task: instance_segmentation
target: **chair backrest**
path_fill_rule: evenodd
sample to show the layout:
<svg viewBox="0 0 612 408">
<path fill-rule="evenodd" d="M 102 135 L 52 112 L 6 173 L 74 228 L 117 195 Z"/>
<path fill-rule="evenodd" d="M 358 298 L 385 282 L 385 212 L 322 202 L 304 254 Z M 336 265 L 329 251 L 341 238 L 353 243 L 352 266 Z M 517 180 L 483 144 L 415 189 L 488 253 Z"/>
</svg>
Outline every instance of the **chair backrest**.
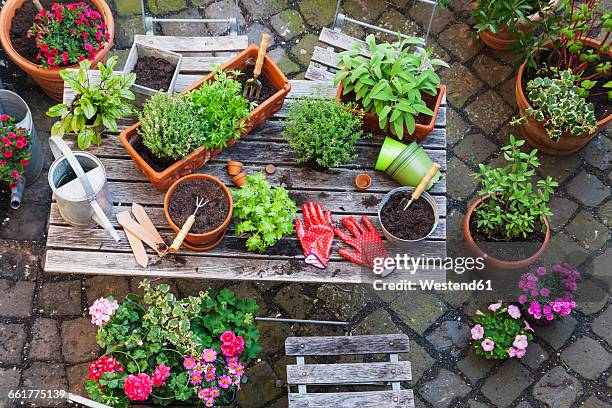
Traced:
<svg viewBox="0 0 612 408">
<path fill-rule="evenodd" d="M 286 355 L 296 357 L 296 365 L 287 365 L 287 383 L 289 387 L 297 385 L 298 393 L 289 392 L 289 407 L 315 408 L 320 407 L 352 408 L 357 407 L 414 407 L 413 391 L 400 389 L 400 382 L 412 380 L 410 361 L 399 361 L 399 354 L 409 352 L 409 338 L 403 334 L 387 335 L 296 337 L 287 338 L 285 344 Z M 389 361 L 354 363 L 316 364 L 305 364 L 305 357 L 361 355 L 373 355 L 376 354 L 388 354 Z M 369 385 L 388 386 L 392 388 L 373 391 L 351 392 L 326 392 L 308 393 L 307 386 L 331 386 L 333 385 L 349 386 L 354 385 Z"/>
</svg>

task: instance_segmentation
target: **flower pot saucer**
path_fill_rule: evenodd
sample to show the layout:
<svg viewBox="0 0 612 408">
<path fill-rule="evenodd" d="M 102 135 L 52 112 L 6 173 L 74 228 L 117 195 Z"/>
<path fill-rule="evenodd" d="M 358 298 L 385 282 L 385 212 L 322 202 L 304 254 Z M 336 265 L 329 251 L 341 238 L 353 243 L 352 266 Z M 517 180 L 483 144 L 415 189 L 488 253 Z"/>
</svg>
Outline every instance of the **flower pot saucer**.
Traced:
<svg viewBox="0 0 612 408">
<path fill-rule="evenodd" d="M 206 251 L 212 249 L 218 245 L 223 240 L 225 235 L 225 230 L 218 240 L 208 245 L 202 246 L 195 246 L 190 244 L 185 241 L 183 241 L 182 246 L 194 251 Z"/>
</svg>

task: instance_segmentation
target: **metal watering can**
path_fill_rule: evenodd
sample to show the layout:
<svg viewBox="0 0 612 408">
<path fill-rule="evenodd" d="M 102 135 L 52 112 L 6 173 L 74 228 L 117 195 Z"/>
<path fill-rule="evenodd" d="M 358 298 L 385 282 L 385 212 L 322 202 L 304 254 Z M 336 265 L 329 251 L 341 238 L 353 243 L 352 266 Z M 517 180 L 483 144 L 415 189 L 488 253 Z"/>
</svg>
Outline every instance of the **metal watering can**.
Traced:
<svg viewBox="0 0 612 408">
<path fill-rule="evenodd" d="M 80 151 L 72 152 L 66 143 L 58 136 L 54 136 L 49 139 L 51 150 L 55 159 L 49 168 L 48 180 L 56 199 L 60 214 L 70 225 L 79 228 L 87 228 L 92 226 L 96 223 L 108 231 L 115 241 L 120 242 L 120 238 L 110 222 L 109 217 L 113 212 L 112 199 L 102 162 L 92 154 Z"/>
</svg>

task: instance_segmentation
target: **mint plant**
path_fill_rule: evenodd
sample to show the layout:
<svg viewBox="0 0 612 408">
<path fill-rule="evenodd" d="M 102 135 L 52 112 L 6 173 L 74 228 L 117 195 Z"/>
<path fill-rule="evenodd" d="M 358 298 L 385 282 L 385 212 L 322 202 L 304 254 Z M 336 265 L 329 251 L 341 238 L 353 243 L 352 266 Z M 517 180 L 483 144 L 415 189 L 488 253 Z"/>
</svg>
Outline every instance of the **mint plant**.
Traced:
<svg viewBox="0 0 612 408">
<path fill-rule="evenodd" d="M 261 172 L 247 176 L 247 181 L 240 189 L 233 191 L 233 195 L 236 200 L 234 204 L 234 215 L 237 219 L 236 233 L 240 235 L 249 235 L 246 244 L 248 250 L 262 252 L 267 248 L 274 245 L 281 238 L 292 233 L 294 221 L 296 217 L 297 207 L 294 201 L 290 199 L 287 190 L 281 187 L 271 186 Z"/>
<path fill-rule="evenodd" d="M 575 85 L 571 69 L 559 72 L 558 78 L 538 77 L 530 81 L 527 86 L 529 101 L 533 106 L 525 110 L 525 116 L 518 118 L 513 118 L 511 124 L 516 125 L 525 123 L 529 117 L 544 123 L 544 127 L 549 137 L 554 141 L 558 141 L 562 134 L 567 133 L 577 137 L 585 134 L 591 134 L 597 131 L 596 120 L 593 104 L 586 101 L 580 94 L 580 89 Z"/>
<path fill-rule="evenodd" d="M 88 148 L 92 143 L 101 144 L 101 132 L 105 128 L 113 132 L 118 131 L 117 120 L 133 113 L 132 107 L 127 101 L 135 98 L 131 88 L 137 76 L 133 73 L 125 75 L 115 75 L 113 71 L 117 63 L 117 56 L 110 57 L 106 65 L 100 62 L 96 65 L 100 73 L 100 81 L 96 83 L 90 81 L 87 72 L 91 67 L 91 63 L 88 59 L 81 62 L 78 71 L 61 70 L 59 75 L 72 89 L 76 95 L 70 105 L 60 103 L 50 108 L 46 114 L 51 117 L 62 117 L 51 128 L 51 135 L 63 137 L 67 133 L 73 132 L 77 134 L 78 147 L 83 150 Z"/>
<path fill-rule="evenodd" d="M 549 176 L 542 180 L 538 180 L 534 190 L 532 183 L 536 170 L 540 165 L 537 155 L 537 149 L 533 149 L 529 154 L 520 150 L 526 141 L 516 139 L 514 135 L 510 135 L 510 144 L 502 148 L 505 160 L 509 163 L 504 167 L 494 168 L 479 163 L 480 172 L 473 175 L 482 187 L 479 191 L 480 196 L 490 195 L 473 210 L 477 216 L 476 227 L 493 239 L 522 237 L 526 238 L 529 233 L 534 232 L 539 220 L 545 230 L 544 218 L 553 215 L 547 205 L 551 195 L 558 184 Z"/>
<path fill-rule="evenodd" d="M 319 165 L 326 168 L 336 167 L 347 162 L 356 156 L 356 150 L 355 143 L 364 135 L 361 128 L 362 114 L 356 115 L 345 108 L 350 105 L 341 104 L 342 108 L 333 100 L 318 98 L 306 97 L 291 105 L 288 110 L 285 122 L 284 135 L 296 157 L 296 163 L 315 162 Z"/>
<path fill-rule="evenodd" d="M 420 47 L 425 43 L 418 37 L 399 38 L 397 43 L 391 44 L 387 43 L 377 44 L 373 35 L 368 35 L 366 39 L 368 50 L 362 50 L 359 43 L 353 49 L 339 53 L 340 59 L 339 68 L 343 68 L 336 75 L 334 81 L 336 86 L 343 80 L 343 95 L 354 93 L 356 102 L 367 112 L 378 116 L 380 129 L 388 129 L 400 139 L 404 137 L 404 126 L 410 134 L 414 133 L 417 115 L 422 114 L 433 116 L 434 112 L 427 107 L 422 94 L 436 95 L 440 80 L 433 68 L 437 66 L 449 67 L 446 63 L 439 59 L 430 59 L 433 49 L 426 50 Z M 416 45 L 416 52 L 411 48 Z M 369 57 L 361 54 L 366 53 Z"/>
</svg>

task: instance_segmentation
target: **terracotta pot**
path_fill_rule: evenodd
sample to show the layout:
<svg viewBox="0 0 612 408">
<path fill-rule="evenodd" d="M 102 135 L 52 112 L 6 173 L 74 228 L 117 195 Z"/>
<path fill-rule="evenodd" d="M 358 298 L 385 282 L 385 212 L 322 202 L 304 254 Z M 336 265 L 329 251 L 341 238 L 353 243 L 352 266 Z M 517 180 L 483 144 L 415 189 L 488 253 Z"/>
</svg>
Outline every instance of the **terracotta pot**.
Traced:
<svg viewBox="0 0 612 408">
<path fill-rule="evenodd" d="M 539 122 L 530 116 L 524 124 L 520 125 L 521 134 L 524 138 L 532 147 L 536 148 L 541 152 L 552 155 L 569 155 L 578 151 L 588 144 L 591 139 L 598 133 L 584 134 L 580 136 L 574 136 L 566 132 L 561 135 L 560 139 L 556 142 L 549 137 L 544 128 L 545 121 Z M 523 89 L 522 80 L 526 67 L 526 63 L 523 63 L 520 67 L 517 75 L 515 91 L 520 116 L 524 116 L 526 109 L 531 107 Z M 596 122 L 598 131 L 603 130 L 612 119 L 612 114 Z M 585 39 L 586 46 L 596 47 L 602 45 L 599 41 L 592 39 Z M 612 57 L 612 50 L 607 53 Z"/>
<path fill-rule="evenodd" d="M 78 64 L 58 69 L 47 69 L 20 56 L 13 47 L 10 37 L 10 30 L 15 13 L 25 2 L 31 0 L 7 0 L 2 7 L 0 14 L 0 42 L 11 60 L 24 71 L 29 74 L 32 78 L 48 96 L 57 101 L 62 102 L 64 83 L 59 74 L 60 69 L 78 68 Z M 114 20 L 110 8 L 104 0 L 91 0 L 101 14 L 106 23 L 110 38 L 103 48 L 92 61 L 93 66 L 105 59 L 112 47 L 114 38 L 115 28 Z"/>
<path fill-rule="evenodd" d="M 524 269 L 538 260 L 543 254 L 547 247 L 550 240 L 550 226 L 548 220 L 544 217 L 544 222 L 547 228 L 544 241 L 538 251 L 528 258 L 515 261 L 510 261 L 500 260 L 487 254 L 479 248 L 472 236 L 470 229 L 470 219 L 475 208 L 484 200 L 490 197 L 487 195 L 478 199 L 470 205 L 465 215 L 462 228 L 464 239 L 469 249 L 474 255 L 476 257 L 484 258 L 485 264 L 489 267 L 502 270 L 509 270 Z"/>
<path fill-rule="evenodd" d="M 242 172 L 237 175 L 232 177 L 231 179 L 234 184 L 239 187 L 241 187 L 245 184 L 247 175 L 245 172 Z"/>
<path fill-rule="evenodd" d="M 218 179 L 212 176 L 205 174 L 192 174 L 181 178 L 172 184 L 166 193 L 164 201 L 164 212 L 167 220 L 170 226 L 175 233 L 179 232 L 182 226 L 177 226 L 172 220 L 168 211 L 169 203 L 176 188 L 180 184 L 184 182 L 196 180 L 204 180 L 212 182 L 220 186 L 229 204 L 229 210 L 227 216 L 222 224 L 214 230 L 206 233 L 200 234 L 188 233 L 185 238 L 183 244 L 188 248 L 196 250 L 207 250 L 211 249 L 220 243 L 231 220 L 233 209 L 233 200 L 230 192 L 224 184 Z"/>
<path fill-rule="evenodd" d="M 234 176 L 238 175 L 243 167 L 243 163 L 242 162 L 229 160 L 227 163 L 227 171 L 228 175 L 233 176 Z"/>
<path fill-rule="evenodd" d="M 414 134 L 410 135 L 404 125 L 404 135 L 402 140 L 414 140 L 418 142 L 422 142 L 434 128 L 440 105 L 445 94 L 446 89 L 445 85 L 439 85 L 437 96 L 423 95 L 422 98 L 426 104 L 434 113 L 429 123 L 425 125 L 416 123 Z M 380 129 L 378 116 L 365 111 L 363 117 L 362 128 L 368 132 L 388 136 L 395 135 L 391 130 Z M 355 102 L 348 99 L 346 95 L 342 95 L 343 81 L 341 81 L 339 85 L 336 97 L 336 101 L 347 102 Z M 356 115 L 361 111 L 358 109 L 351 109 Z"/>
<path fill-rule="evenodd" d="M 137 122 L 120 133 L 119 139 L 137 165 L 144 173 L 154 186 L 160 190 L 166 190 L 173 182 L 203 166 L 210 159 L 220 153 L 223 149 L 219 148 L 211 152 L 202 148 L 197 149 L 186 157 L 178 161 L 161 172 L 155 171 L 136 151 L 135 147 L 142 143 L 137 131 L 141 122 Z M 278 68 L 267 55 L 264 61 L 262 72 L 266 80 L 278 91 L 254 109 L 247 120 L 247 125 L 240 137 L 243 137 L 254 129 L 262 124 L 269 118 L 281 109 L 285 98 L 291 88 L 288 80 L 279 68 Z M 245 71 L 247 60 L 257 57 L 258 49 L 257 45 L 251 45 L 239 54 L 221 66 L 221 70 L 234 69 Z M 185 90 L 180 93 L 184 94 L 198 88 L 205 82 L 214 79 L 214 73 L 211 72 Z M 236 139 L 228 142 L 228 148 L 236 143 Z"/>
<path fill-rule="evenodd" d="M 358 191 L 364 191 L 368 189 L 371 185 L 372 181 L 371 182 L 371 178 L 368 174 L 362 173 L 358 174 L 355 178 L 355 185 Z"/>
<path fill-rule="evenodd" d="M 480 39 L 489 47 L 496 50 L 506 51 L 513 45 L 517 43 L 517 40 L 513 34 L 508 32 L 503 28 L 501 28 L 499 33 L 495 34 L 490 31 L 482 31 L 478 32 Z M 528 16 L 528 19 L 533 22 L 537 22 L 542 21 L 542 17 L 539 12 Z M 532 25 L 519 24 L 518 28 L 526 32 L 533 30 L 534 26 Z M 474 9 L 478 8 L 478 2 L 474 1 L 470 5 Z M 554 7 L 558 4 L 559 0 L 553 0 L 552 2 Z"/>
</svg>

